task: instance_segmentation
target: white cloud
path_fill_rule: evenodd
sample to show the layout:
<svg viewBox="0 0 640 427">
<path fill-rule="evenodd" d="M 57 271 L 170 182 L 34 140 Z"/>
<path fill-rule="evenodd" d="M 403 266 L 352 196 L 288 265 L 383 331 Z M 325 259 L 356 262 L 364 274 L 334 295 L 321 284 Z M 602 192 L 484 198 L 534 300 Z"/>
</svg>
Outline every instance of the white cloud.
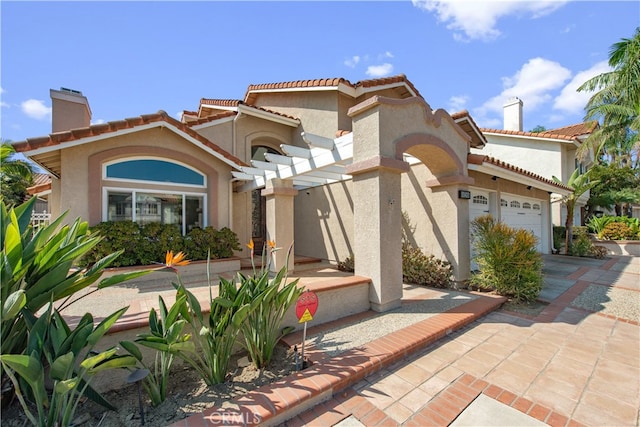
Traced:
<svg viewBox="0 0 640 427">
<path fill-rule="evenodd" d="M 552 92 L 562 86 L 571 76 L 571 72 L 556 62 L 539 57 L 531 59 L 520 68 L 512 77 L 502 77 L 504 89 L 500 94 L 491 98 L 483 104 L 482 109 L 490 111 L 501 112 L 505 101 L 512 97 L 517 97 L 522 100 L 526 109 L 530 111 L 534 110 L 543 104 L 552 100 Z"/>
<path fill-rule="evenodd" d="M 21 103 L 21 108 L 23 112 L 28 116 L 35 119 L 40 120 L 48 119 L 51 115 L 52 108 L 45 105 L 43 101 L 34 99 L 30 99 Z"/>
<path fill-rule="evenodd" d="M 360 56 L 356 55 L 344 61 L 344 64 L 349 67 L 351 68 L 355 68 L 355 67 L 360 61 Z"/>
<path fill-rule="evenodd" d="M 91 125 L 97 125 L 105 123 L 105 120 L 103 119 L 97 119 L 95 120 L 91 120 Z"/>
<path fill-rule="evenodd" d="M 390 75 L 393 71 L 393 64 L 385 63 L 380 65 L 374 65 L 367 67 L 366 73 L 369 77 L 376 78 L 382 77 Z"/>
<path fill-rule="evenodd" d="M 500 35 L 500 31 L 496 28 L 498 20 L 509 15 L 529 15 L 534 19 L 551 13 L 564 5 L 568 0 L 527 1 L 519 0 L 485 1 L 453 0 L 411 0 L 414 6 L 436 14 L 438 21 L 446 23 L 447 28 L 454 31 L 454 40 L 467 40 L 474 39 L 489 40 L 494 39 Z"/>
<path fill-rule="evenodd" d="M 380 55 L 379 54 L 379 58 L 383 59 L 386 58 L 394 58 L 394 56 L 391 52 L 387 51 Z"/>
<path fill-rule="evenodd" d="M 449 98 L 449 111 L 453 113 L 455 112 L 459 112 L 465 109 L 466 107 L 467 102 L 469 101 L 469 97 L 465 95 L 460 95 L 458 96 L 453 96 Z"/>
<path fill-rule="evenodd" d="M 577 114 L 583 112 L 586 105 L 593 92 L 578 92 L 577 89 L 588 80 L 600 74 L 611 71 L 607 61 L 600 61 L 589 69 L 577 73 L 574 77 L 562 90 L 558 96 L 554 99 L 553 108 L 568 113 Z"/>
<path fill-rule="evenodd" d="M 0 101 L 0 108 L 9 108 L 10 106 L 9 104 L 3 101 Z M 5 91 L 0 85 L 0 95 L 5 93 Z"/>
</svg>

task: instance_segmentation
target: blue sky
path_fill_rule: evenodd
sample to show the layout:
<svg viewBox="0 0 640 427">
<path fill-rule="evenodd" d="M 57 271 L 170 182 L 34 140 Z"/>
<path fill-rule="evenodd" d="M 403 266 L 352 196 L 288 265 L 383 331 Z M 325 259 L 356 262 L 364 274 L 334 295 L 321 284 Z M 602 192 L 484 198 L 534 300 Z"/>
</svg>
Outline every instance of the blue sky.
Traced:
<svg viewBox="0 0 640 427">
<path fill-rule="evenodd" d="M 95 124 L 164 110 L 175 118 L 183 110 L 196 110 L 201 98 L 242 99 L 248 85 L 341 76 L 353 82 L 404 73 L 431 106 L 453 112 L 466 109 L 481 127 L 502 128 L 502 104 L 513 95 L 524 101 L 524 131 L 539 125 L 551 128 L 582 122 L 587 95 L 574 90 L 585 80 L 608 69 L 606 63 L 611 44 L 632 36 L 640 21 L 640 2 L 631 1 L 466 1 L 399 1 L 233 2 L 211 1 L 177 2 L 152 1 L 132 2 L 39 2 L 0 1 L 1 25 L 1 139 L 15 141 L 51 133 L 50 89 L 69 88 L 82 91 L 89 101 Z"/>
</svg>

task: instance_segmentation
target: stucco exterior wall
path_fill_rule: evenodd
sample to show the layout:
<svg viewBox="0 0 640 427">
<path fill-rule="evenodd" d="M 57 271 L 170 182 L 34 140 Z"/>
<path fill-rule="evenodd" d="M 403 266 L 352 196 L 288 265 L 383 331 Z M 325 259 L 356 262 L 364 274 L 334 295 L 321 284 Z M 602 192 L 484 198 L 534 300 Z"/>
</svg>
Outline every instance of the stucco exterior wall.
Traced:
<svg viewBox="0 0 640 427">
<path fill-rule="evenodd" d="M 295 217 L 294 222 L 294 234 L 296 254 L 305 256 L 316 257 L 334 262 L 343 261 L 353 254 L 353 221 L 352 180 L 345 181 L 300 191 L 294 200 Z"/>
<path fill-rule="evenodd" d="M 68 219 L 83 218 L 93 225 L 103 220 L 102 207 L 102 166 L 104 162 L 134 155 L 139 156 L 152 156 L 180 162 L 196 168 L 207 176 L 208 194 L 208 225 L 218 228 L 229 226 L 231 218 L 228 200 L 230 192 L 231 167 L 166 128 L 154 128 L 73 147 L 62 151 L 61 156 L 63 175 L 61 179 L 60 199 L 67 205 L 61 208 L 70 210 Z M 149 186 L 133 184 L 134 188 L 144 188 Z"/>
<path fill-rule="evenodd" d="M 280 144 L 293 144 L 294 128 L 254 117 L 246 116 L 242 116 L 237 120 L 236 133 L 236 156 L 248 163 L 251 161 L 251 147 L 255 145 L 267 145 L 280 151 Z"/>
<path fill-rule="evenodd" d="M 256 105 L 264 108 L 269 109 L 297 118 L 301 120 L 302 126 L 294 136 L 294 144 L 297 145 L 303 143 L 300 132 L 305 132 L 320 135 L 330 138 L 334 138 L 339 123 L 337 114 L 338 108 L 338 95 L 336 91 L 314 91 L 311 97 L 309 92 L 268 93 L 262 94 L 257 98 Z"/>
<path fill-rule="evenodd" d="M 483 149 L 471 149 L 472 153 L 491 156 L 505 162 L 522 168 L 548 179 L 552 179 L 552 176 L 563 177 L 563 159 L 561 143 L 539 139 L 535 139 L 519 138 L 506 135 L 493 135 L 485 133 L 488 143 Z M 573 170 L 573 164 L 570 169 Z"/>
<path fill-rule="evenodd" d="M 234 125 L 232 119 L 221 123 L 214 124 L 208 124 L 194 127 L 193 130 L 194 130 L 224 150 L 238 157 L 235 153 L 235 146 L 233 143 L 233 127 Z"/>
</svg>

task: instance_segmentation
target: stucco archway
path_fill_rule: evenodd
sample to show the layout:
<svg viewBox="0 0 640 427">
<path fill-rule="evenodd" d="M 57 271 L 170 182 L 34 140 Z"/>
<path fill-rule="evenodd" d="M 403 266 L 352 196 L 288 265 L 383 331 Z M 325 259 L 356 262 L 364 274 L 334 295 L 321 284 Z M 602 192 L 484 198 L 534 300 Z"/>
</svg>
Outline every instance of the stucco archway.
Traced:
<svg viewBox="0 0 640 427">
<path fill-rule="evenodd" d="M 469 138 L 442 109 L 434 112 L 422 98 L 410 98 L 401 100 L 382 97 L 373 97 L 349 110 L 353 123 L 354 156 L 352 164 L 346 169 L 353 177 L 354 219 L 354 251 L 356 274 L 371 277 L 370 301 L 372 309 L 379 311 L 387 311 L 400 305 L 402 294 L 402 263 L 401 248 L 402 194 L 401 175 L 410 170 L 410 164 L 404 160 L 404 153 L 409 154 L 422 162 L 429 170 L 429 178 L 422 185 L 439 195 L 438 203 L 443 203 L 449 210 L 444 217 L 433 219 L 449 221 L 448 232 L 453 232 L 450 237 L 454 242 L 450 245 L 457 265 L 468 263 L 468 243 L 460 245 L 463 234 L 468 240 L 468 205 L 457 201 L 458 188 L 472 182 L 467 175 L 466 158 L 469 148 Z"/>
</svg>

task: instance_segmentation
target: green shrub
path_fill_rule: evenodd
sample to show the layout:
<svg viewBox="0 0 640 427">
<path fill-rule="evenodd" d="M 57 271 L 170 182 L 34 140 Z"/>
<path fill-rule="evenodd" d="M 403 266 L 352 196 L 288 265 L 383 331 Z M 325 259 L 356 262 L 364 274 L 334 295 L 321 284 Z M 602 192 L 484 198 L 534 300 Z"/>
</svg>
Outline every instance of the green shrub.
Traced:
<svg viewBox="0 0 640 427">
<path fill-rule="evenodd" d="M 227 227 L 217 230 L 212 227 L 194 228 L 187 235 L 183 237 L 178 226 L 173 224 L 148 223 L 143 226 L 131 221 L 119 221 L 117 222 L 102 222 L 90 229 L 99 233 L 105 238 L 82 259 L 82 265 L 91 265 L 107 254 L 117 250 L 124 250 L 123 254 L 113 263 L 114 267 L 141 265 L 148 265 L 162 261 L 168 251 L 183 252 L 188 255 L 190 260 L 207 260 L 210 253 L 210 259 L 231 258 L 236 250 L 241 250 L 240 244 L 236 234 Z"/>
<path fill-rule="evenodd" d="M 138 245 L 137 250 L 137 264 L 142 265 L 148 265 L 163 259 L 167 252 L 179 250 L 184 247 L 184 239 L 181 233 L 179 226 L 175 224 L 163 224 L 155 222 L 156 223 L 149 223 L 140 227 L 140 234 L 141 240 Z"/>
<path fill-rule="evenodd" d="M 562 250 L 565 244 L 566 232 L 566 227 L 562 226 L 553 226 L 553 244 L 554 248 L 558 251 Z"/>
<path fill-rule="evenodd" d="M 184 252 L 188 254 L 190 259 L 195 260 L 205 260 L 210 253 L 210 259 L 219 259 L 232 257 L 235 250 L 241 250 L 240 244 L 236 234 L 227 227 L 217 230 L 209 226 L 203 229 L 199 228 L 195 228 L 188 233 L 184 240 Z"/>
<path fill-rule="evenodd" d="M 543 279 L 542 272 L 542 256 L 536 250 L 537 238 L 529 231 L 520 229 L 516 230 L 499 221 L 495 221 L 490 214 L 476 218 L 471 224 L 472 238 L 476 255 L 475 259 L 481 271 L 470 279 L 472 284 L 485 289 L 495 289 L 497 293 L 523 301 L 532 301 L 536 299 L 541 291 Z"/>
<path fill-rule="evenodd" d="M 404 244 L 402 254 L 403 280 L 408 283 L 431 286 L 439 288 L 446 288 L 450 286 L 453 273 L 453 268 L 449 262 L 438 259 L 433 255 L 425 255 L 421 249 Z"/>
<path fill-rule="evenodd" d="M 138 224 L 130 221 L 109 222 L 101 222 L 95 226 L 90 228 L 91 232 L 100 234 L 103 237 L 99 244 L 86 253 L 81 262 L 85 265 L 92 265 L 107 254 L 122 250 L 122 254 L 110 266 L 117 267 L 139 265 L 139 254 L 141 238 L 141 230 Z"/>
<path fill-rule="evenodd" d="M 605 226 L 601 233 L 604 240 L 633 240 L 638 238 L 638 231 L 631 226 L 625 223 L 621 222 L 611 222 Z"/>
<path fill-rule="evenodd" d="M 580 231 L 576 236 L 572 243 L 569 253 L 569 255 L 581 257 L 591 256 L 593 252 L 593 246 L 594 246 L 590 237 L 585 231 Z"/>
</svg>

